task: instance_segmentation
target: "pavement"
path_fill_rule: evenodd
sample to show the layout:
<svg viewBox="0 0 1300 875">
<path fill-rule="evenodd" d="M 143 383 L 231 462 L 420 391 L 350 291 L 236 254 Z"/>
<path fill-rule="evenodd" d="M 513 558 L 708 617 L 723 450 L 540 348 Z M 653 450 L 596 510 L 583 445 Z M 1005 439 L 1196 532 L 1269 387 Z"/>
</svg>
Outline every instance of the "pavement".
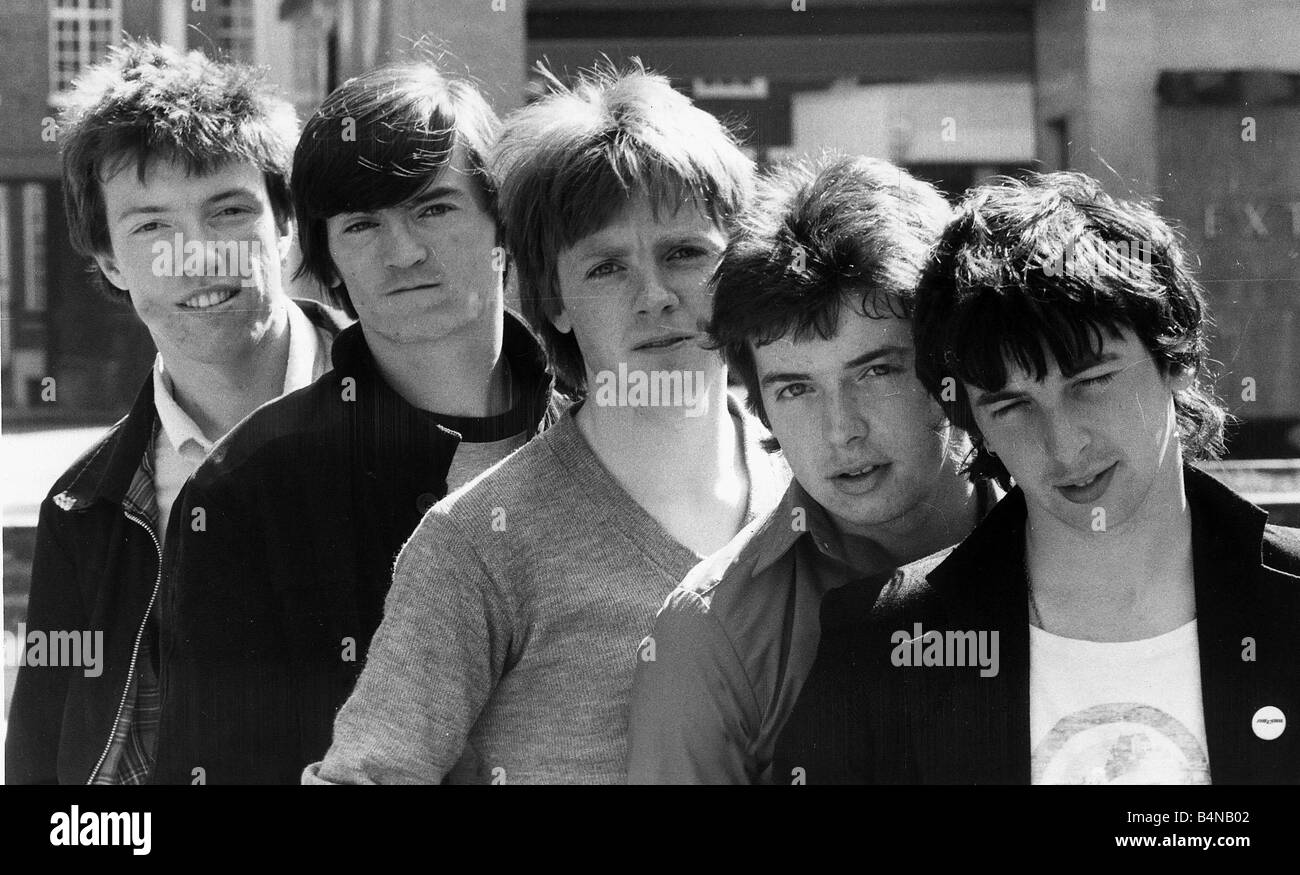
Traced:
<svg viewBox="0 0 1300 875">
<path fill-rule="evenodd" d="M 92 427 L 58 428 L 12 434 L 0 434 L 0 517 L 4 528 L 35 528 L 40 503 L 56 479 L 108 429 L 105 425 Z"/>
</svg>

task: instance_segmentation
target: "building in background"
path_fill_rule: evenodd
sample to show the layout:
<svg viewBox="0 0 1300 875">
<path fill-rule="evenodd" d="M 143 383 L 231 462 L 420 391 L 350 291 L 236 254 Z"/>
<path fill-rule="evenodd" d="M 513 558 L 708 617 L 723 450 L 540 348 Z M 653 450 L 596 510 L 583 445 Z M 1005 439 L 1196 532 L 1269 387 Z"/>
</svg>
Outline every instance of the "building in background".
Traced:
<svg viewBox="0 0 1300 875">
<path fill-rule="evenodd" d="M 1164 212 L 1184 225 L 1220 324 L 1212 352 L 1224 366 L 1218 389 L 1243 421 L 1231 444 L 1235 456 L 1300 457 L 1300 334 L 1300 85 L 1300 4 L 1292 0 L 1248 0 L 1233 5 L 1186 0 L 719 0 L 355 0 L 7 0 L 0 93 L 0 281 L 5 429 L 44 422 L 108 422 L 125 411 L 151 355 L 148 337 L 129 312 L 96 295 L 68 244 L 57 180 L 57 144 L 42 138 L 61 89 L 123 30 L 263 64 L 304 116 L 337 83 L 421 42 L 450 70 L 474 74 L 498 109 L 505 112 L 536 92 L 538 60 L 564 75 L 607 56 L 617 63 L 639 57 L 707 109 L 735 123 L 761 163 L 828 147 L 890 158 L 953 194 L 996 173 L 1076 167 L 1098 177 L 1112 193 L 1161 197 Z M 58 400 L 44 400 L 48 377 L 54 377 Z"/>
</svg>

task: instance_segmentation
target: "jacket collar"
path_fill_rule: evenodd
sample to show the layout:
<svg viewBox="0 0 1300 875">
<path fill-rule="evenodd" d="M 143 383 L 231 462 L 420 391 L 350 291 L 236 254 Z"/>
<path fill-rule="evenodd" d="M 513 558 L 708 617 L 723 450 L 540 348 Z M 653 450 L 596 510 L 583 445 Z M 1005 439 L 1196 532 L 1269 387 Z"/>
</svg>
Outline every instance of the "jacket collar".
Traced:
<svg viewBox="0 0 1300 875">
<path fill-rule="evenodd" d="M 100 500 L 121 504 L 153 439 L 156 422 L 156 412 L 154 406 L 153 377 L 151 371 L 135 400 L 129 413 L 113 426 L 83 461 L 67 488 L 53 499 L 63 510 L 81 510 Z"/>
<path fill-rule="evenodd" d="M 559 400 L 555 396 L 552 376 L 547 372 L 546 357 L 539 341 L 521 317 L 507 309 L 505 314 L 502 352 L 509 362 L 515 379 L 524 381 L 523 397 L 530 410 L 529 422 L 534 424 L 529 435 L 534 436 L 556 421 L 560 415 Z M 370 351 L 360 324 L 355 322 L 339 333 L 331 349 L 332 364 L 340 377 L 352 377 L 367 384 L 370 391 L 359 391 L 358 396 L 401 406 L 410 406 L 384 380 Z M 439 425 L 441 431 L 454 438 L 455 433 Z"/>
<path fill-rule="evenodd" d="M 929 583 L 949 601 L 988 616 L 998 616 L 996 605 L 1006 608 L 1003 599 L 1015 599 L 1027 621 L 1027 585 L 1024 574 L 1025 523 L 1028 514 L 1023 491 L 1017 486 L 991 511 L 983 522 L 929 575 Z M 1236 569 L 1260 566 L 1267 513 L 1209 475 L 1191 465 L 1184 465 L 1185 488 L 1192 522 L 1198 616 L 1203 597 L 1230 590 L 1237 577 L 1222 575 L 1225 563 Z"/>
</svg>

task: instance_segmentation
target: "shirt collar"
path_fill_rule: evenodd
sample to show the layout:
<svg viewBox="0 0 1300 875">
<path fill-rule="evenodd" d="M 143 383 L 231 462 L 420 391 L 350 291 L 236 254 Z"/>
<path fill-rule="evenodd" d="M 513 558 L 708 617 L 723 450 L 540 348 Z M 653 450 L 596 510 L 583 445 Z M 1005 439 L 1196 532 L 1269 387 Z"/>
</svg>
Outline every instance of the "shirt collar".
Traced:
<svg viewBox="0 0 1300 875">
<path fill-rule="evenodd" d="M 820 553 L 829 558 L 854 568 L 866 561 L 876 567 L 887 567 L 892 561 L 886 551 L 870 538 L 845 532 L 834 521 L 822 506 L 803 489 L 796 479 L 792 479 L 784 497 L 755 538 L 760 546 L 754 573 L 759 573 L 774 564 L 791 549 L 801 537 L 809 537 Z M 979 519 L 983 519 L 1001 497 L 991 482 L 982 481 L 976 485 L 976 494 L 979 505 Z"/>
<path fill-rule="evenodd" d="M 152 374 L 155 406 L 164 437 L 178 454 L 191 440 L 206 454 L 210 452 L 216 440 L 209 440 L 193 420 L 179 405 L 174 398 L 172 381 L 159 352 L 155 358 Z M 321 368 L 322 347 L 315 328 L 297 305 L 289 303 L 287 307 L 289 339 L 288 359 L 281 394 L 286 394 L 309 385 Z"/>
</svg>

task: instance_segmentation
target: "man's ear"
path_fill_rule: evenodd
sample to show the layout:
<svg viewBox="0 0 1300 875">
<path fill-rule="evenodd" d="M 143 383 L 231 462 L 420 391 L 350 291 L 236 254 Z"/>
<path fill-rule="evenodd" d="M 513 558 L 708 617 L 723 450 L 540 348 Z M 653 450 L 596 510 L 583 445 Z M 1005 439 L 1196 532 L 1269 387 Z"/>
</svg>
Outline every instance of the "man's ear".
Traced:
<svg viewBox="0 0 1300 875">
<path fill-rule="evenodd" d="M 1182 365 L 1173 365 L 1169 371 L 1168 381 L 1171 391 L 1176 393 L 1190 389 L 1195 382 L 1197 373 L 1194 367 Z"/>
<path fill-rule="evenodd" d="M 278 234 L 277 247 L 282 263 L 288 256 L 293 247 L 296 231 L 296 224 L 292 217 L 287 215 L 275 219 Z"/>
<path fill-rule="evenodd" d="M 104 276 L 109 283 L 123 292 L 128 292 L 123 275 L 116 263 L 115 259 L 111 254 L 95 253 L 93 257 Z"/>
<path fill-rule="evenodd" d="M 554 328 L 562 334 L 568 334 L 572 332 L 573 328 L 572 321 L 562 303 L 560 310 L 555 314 L 548 317 Z"/>
</svg>

